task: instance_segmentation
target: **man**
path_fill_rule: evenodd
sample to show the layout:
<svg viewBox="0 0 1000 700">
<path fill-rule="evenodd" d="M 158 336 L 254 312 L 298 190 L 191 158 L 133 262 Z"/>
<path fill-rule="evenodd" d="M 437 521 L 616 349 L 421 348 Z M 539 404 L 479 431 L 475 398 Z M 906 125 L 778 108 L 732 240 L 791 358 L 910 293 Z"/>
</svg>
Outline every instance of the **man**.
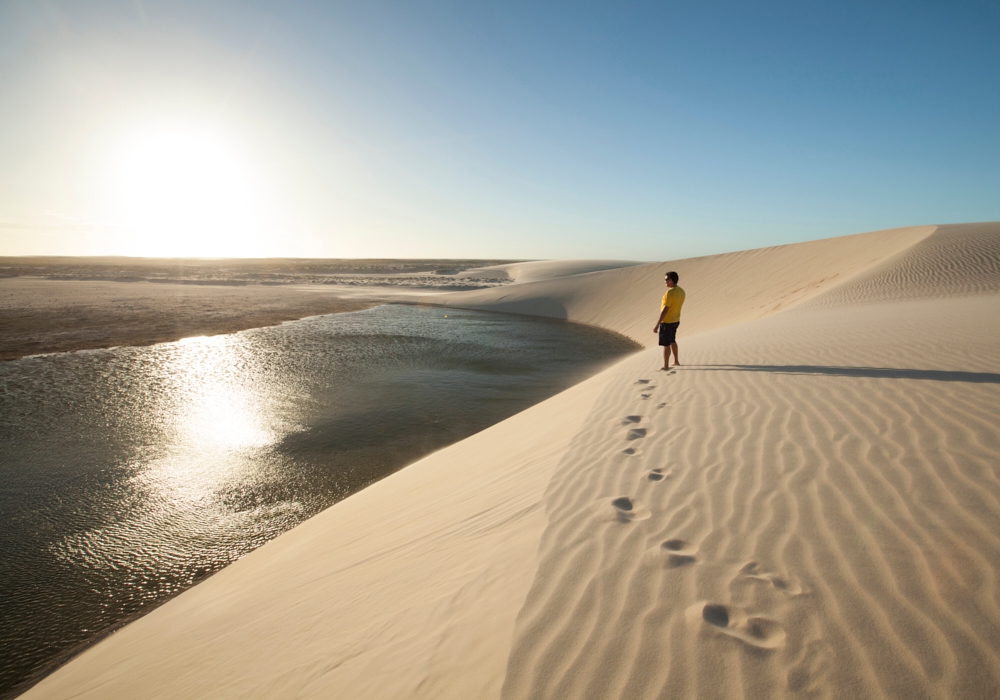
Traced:
<svg viewBox="0 0 1000 700">
<path fill-rule="evenodd" d="M 669 369 L 669 359 L 672 351 L 675 366 L 679 366 L 678 355 L 678 346 L 676 342 L 676 333 L 680 320 L 681 309 L 684 303 L 686 295 L 683 289 L 678 286 L 679 276 L 675 271 L 670 271 L 665 274 L 665 283 L 668 288 L 661 301 L 661 311 L 653 333 L 659 333 L 659 345 L 663 347 L 663 353 L 664 363 L 662 369 L 665 370 Z"/>
</svg>

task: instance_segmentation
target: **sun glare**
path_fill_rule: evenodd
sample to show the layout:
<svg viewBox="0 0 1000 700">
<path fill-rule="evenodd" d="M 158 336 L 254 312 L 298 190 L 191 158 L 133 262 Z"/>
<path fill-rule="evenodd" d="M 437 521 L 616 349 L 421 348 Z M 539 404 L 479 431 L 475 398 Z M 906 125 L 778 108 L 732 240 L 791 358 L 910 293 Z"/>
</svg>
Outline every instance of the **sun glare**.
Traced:
<svg viewBox="0 0 1000 700">
<path fill-rule="evenodd" d="M 126 247 L 132 254 L 154 256 L 236 257 L 258 254 L 258 187 L 251 169 L 244 158 L 223 138 L 209 132 L 194 129 L 162 128 L 143 133 L 125 141 L 114 164 L 110 181 L 111 218 L 127 233 Z"/>
</svg>

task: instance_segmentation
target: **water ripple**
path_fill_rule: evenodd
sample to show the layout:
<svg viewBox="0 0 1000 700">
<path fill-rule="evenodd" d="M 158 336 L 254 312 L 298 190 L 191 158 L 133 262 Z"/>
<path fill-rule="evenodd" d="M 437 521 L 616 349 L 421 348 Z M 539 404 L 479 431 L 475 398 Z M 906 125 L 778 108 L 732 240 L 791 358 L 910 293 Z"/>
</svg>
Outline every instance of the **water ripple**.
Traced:
<svg viewBox="0 0 1000 700">
<path fill-rule="evenodd" d="M 573 324 L 514 316 L 387 305 L 360 312 L 312 318 L 274 327 L 145 347 L 65 353 L 0 363 L 0 584 L 5 594 L 0 616 L 0 694 L 14 690 L 30 676 L 109 629 L 176 594 L 328 506 L 423 455 L 458 440 L 559 391 L 636 346 L 619 336 Z"/>
</svg>

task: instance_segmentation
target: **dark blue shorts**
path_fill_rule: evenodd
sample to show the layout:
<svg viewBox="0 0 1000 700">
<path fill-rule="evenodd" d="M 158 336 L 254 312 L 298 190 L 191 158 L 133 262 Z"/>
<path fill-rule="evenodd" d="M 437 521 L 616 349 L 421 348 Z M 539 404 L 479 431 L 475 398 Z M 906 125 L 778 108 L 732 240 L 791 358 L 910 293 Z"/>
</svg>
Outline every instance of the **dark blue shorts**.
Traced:
<svg viewBox="0 0 1000 700">
<path fill-rule="evenodd" d="M 676 332 L 679 325 L 679 321 L 674 323 L 661 323 L 659 330 L 659 346 L 669 346 L 675 342 L 676 338 Z"/>
</svg>

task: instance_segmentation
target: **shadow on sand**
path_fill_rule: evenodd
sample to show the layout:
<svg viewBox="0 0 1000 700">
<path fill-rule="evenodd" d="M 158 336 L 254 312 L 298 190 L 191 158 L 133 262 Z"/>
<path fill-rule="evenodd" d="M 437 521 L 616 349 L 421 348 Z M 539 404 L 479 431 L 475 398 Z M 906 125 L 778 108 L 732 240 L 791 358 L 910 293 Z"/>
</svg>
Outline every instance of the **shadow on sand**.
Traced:
<svg viewBox="0 0 1000 700">
<path fill-rule="evenodd" d="M 765 372 L 783 374 L 840 376 L 870 378 L 909 379 L 934 381 L 1000 384 L 1000 373 L 905 369 L 876 367 L 852 367 L 793 365 L 701 365 L 690 367 L 702 370 L 713 371 Z"/>
</svg>

